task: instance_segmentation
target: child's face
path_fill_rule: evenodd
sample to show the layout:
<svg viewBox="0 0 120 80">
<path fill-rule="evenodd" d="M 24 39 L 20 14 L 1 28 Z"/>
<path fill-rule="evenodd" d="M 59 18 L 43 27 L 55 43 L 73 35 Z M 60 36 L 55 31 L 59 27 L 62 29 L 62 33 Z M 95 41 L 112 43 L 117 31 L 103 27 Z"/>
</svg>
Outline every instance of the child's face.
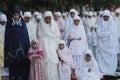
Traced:
<svg viewBox="0 0 120 80">
<path fill-rule="evenodd" d="M 51 23 L 52 17 L 51 16 L 47 16 L 47 18 L 46 16 L 44 20 L 45 22 L 47 24 Z"/>
<path fill-rule="evenodd" d="M 62 49 L 64 48 L 64 44 L 59 44 L 59 48 Z"/>
<path fill-rule="evenodd" d="M 13 20 L 18 20 L 20 16 L 20 14 L 18 13 L 14 13 L 13 17 L 15 19 Z"/>
<path fill-rule="evenodd" d="M 85 59 L 88 63 L 91 59 L 91 56 L 86 55 Z"/>
<path fill-rule="evenodd" d="M 60 16 L 54 15 L 54 18 L 55 20 L 59 20 L 60 18 Z"/>
<path fill-rule="evenodd" d="M 25 20 L 27 23 L 30 22 L 30 17 L 25 17 Z"/>
<path fill-rule="evenodd" d="M 37 49 L 38 48 L 38 44 L 34 42 L 32 45 L 33 50 L 34 49 Z"/>
<path fill-rule="evenodd" d="M 74 20 L 74 24 L 76 25 L 79 25 L 80 20 Z"/>
</svg>

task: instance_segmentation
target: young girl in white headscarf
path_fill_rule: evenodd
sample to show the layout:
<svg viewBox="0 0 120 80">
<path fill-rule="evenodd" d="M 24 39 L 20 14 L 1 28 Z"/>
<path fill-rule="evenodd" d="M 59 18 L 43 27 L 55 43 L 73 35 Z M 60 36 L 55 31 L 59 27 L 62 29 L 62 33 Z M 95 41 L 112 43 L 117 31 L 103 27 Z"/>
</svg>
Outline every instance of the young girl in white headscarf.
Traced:
<svg viewBox="0 0 120 80">
<path fill-rule="evenodd" d="M 28 53 L 28 57 L 30 61 L 30 75 L 29 80 L 44 80 L 44 74 L 43 71 L 44 73 L 43 64 L 43 58 L 44 54 L 41 48 L 40 48 L 38 40 L 32 40 L 31 45 L 31 46 Z"/>
<path fill-rule="evenodd" d="M 64 40 L 60 40 L 59 45 L 57 52 L 60 62 L 59 60 L 59 68 L 60 80 L 71 80 L 70 77 L 71 73 L 71 69 L 73 66 L 72 67 L 73 62 L 72 64 L 73 61 L 72 56 L 70 51 L 66 45 Z"/>
<path fill-rule="evenodd" d="M 74 18 L 74 22 L 70 27 L 68 39 L 70 41 L 70 45 L 69 48 L 71 51 L 73 59 L 73 62 L 76 69 L 77 70 L 80 65 L 80 57 L 83 53 L 84 55 L 85 50 L 88 49 L 88 45 L 85 32 L 84 27 L 82 24 L 79 16 L 75 16 Z"/>
<path fill-rule="evenodd" d="M 87 50 L 83 56 L 82 57 L 81 62 L 81 66 L 79 67 L 78 74 L 77 73 L 78 80 L 100 80 L 100 74 L 99 70 L 98 65 L 93 55 L 91 50 Z"/>
</svg>

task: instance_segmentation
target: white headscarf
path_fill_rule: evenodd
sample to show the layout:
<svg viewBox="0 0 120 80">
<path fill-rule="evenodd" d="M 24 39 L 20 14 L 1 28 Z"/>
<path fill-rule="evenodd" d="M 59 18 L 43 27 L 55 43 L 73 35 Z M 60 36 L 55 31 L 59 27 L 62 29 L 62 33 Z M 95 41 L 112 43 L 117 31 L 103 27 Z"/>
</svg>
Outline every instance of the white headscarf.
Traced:
<svg viewBox="0 0 120 80">
<path fill-rule="evenodd" d="M 24 17 L 30 17 L 31 19 L 32 14 L 31 16 L 31 12 L 25 12 L 24 15 Z"/>
<path fill-rule="evenodd" d="M 1 14 L 3 15 L 0 15 L 0 21 L 4 21 L 7 22 L 7 18 L 5 14 Z"/>
<path fill-rule="evenodd" d="M 42 20 L 40 19 L 42 19 L 42 15 L 37 15 L 36 19 Z"/>
</svg>

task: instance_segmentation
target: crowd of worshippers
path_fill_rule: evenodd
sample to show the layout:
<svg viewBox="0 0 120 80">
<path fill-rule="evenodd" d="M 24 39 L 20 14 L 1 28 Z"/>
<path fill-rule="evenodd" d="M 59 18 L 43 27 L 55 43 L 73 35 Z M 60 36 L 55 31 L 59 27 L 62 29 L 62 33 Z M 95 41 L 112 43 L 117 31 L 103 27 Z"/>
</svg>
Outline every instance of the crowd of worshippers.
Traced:
<svg viewBox="0 0 120 80">
<path fill-rule="evenodd" d="M 70 9 L 69 13 L 68 11 L 63 13 L 59 12 L 46 11 L 43 13 L 36 11 L 32 15 L 30 11 L 26 11 L 22 16 L 21 11 L 17 6 L 14 6 L 12 11 L 11 9 L 12 14 L 11 18 L 7 19 L 5 14 L 1 12 L 0 13 L 0 71 L 5 68 L 9 68 L 9 80 L 99 80 L 103 80 L 103 76 L 106 75 L 110 74 L 114 74 L 117 68 L 117 54 L 119 53 L 120 35 L 120 8 L 116 8 L 115 12 L 110 12 L 109 10 L 105 10 L 97 12 L 87 11 L 82 13 L 85 15 L 83 17 L 79 16 L 79 12 L 78 11 L 74 9 Z M 0 80 L 2 80 L 1 78 L 0 76 Z"/>
</svg>

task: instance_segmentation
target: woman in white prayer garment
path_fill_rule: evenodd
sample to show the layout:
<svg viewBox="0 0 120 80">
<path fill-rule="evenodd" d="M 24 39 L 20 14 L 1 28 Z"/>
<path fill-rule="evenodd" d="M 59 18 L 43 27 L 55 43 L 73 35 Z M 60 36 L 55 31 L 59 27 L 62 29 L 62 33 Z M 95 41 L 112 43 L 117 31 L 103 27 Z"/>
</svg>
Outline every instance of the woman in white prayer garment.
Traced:
<svg viewBox="0 0 120 80">
<path fill-rule="evenodd" d="M 98 41 L 98 51 L 96 55 L 98 65 L 99 65 L 100 72 L 101 76 L 109 74 L 114 74 L 117 68 L 117 55 L 119 51 L 118 40 L 117 28 L 114 22 L 113 18 L 110 14 L 110 11 L 108 10 L 104 10 L 103 12 L 103 16 L 97 25 L 97 29 Z"/>
<path fill-rule="evenodd" d="M 2 34 L 2 40 L 4 46 L 4 39 L 5 33 L 5 29 L 7 21 L 7 18 L 5 14 L 1 14 L 3 15 L 0 15 L 0 30 Z"/>
<path fill-rule="evenodd" d="M 81 66 L 79 68 L 77 76 L 78 80 L 100 80 L 100 74 L 98 65 L 93 55 L 91 50 L 88 49 L 85 53 L 85 54 L 81 56 Z"/>
<path fill-rule="evenodd" d="M 38 39 L 41 44 L 40 43 L 42 50 L 43 48 L 44 54 L 45 52 L 44 59 L 44 70 L 45 68 L 44 75 L 44 80 L 58 80 L 59 76 L 58 78 L 58 70 L 57 66 L 59 62 L 59 61 L 56 51 L 58 47 L 58 44 L 60 39 L 60 35 L 59 28 L 53 18 L 52 12 L 50 11 L 46 11 L 44 14 L 43 18 L 40 22 L 37 28 L 37 35 Z"/>
<path fill-rule="evenodd" d="M 70 78 L 71 72 L 72 67 L 73 69 L 73 59 L 71 53 L 71 52 L 66 45 L 64 40 L 60 40 L 58 50 L 57 48 L 57 52 L 59 59 L 59 72 L 60 80 L 71 80 Z"/>
<path fill-rule="evenodd" d="M 33 39 L 37 39 L 37 33 L 36 35 L 37 28 L 31 19 L 31 12 L 26 12 L 24 13 L 24 17 L 26 24 L 27 28 L 30 41 L 30 43 Z"/>
<path fill-rule="evenodd" d="M 119 49 L 120 47 L 120 9 L 116 9 L 115 11 L 114 18 L 117 28 L 118 32 L 119 44 Z"/>
<path fill-rule="evenodd" d="M 70 27 L 69 33 L 68 36 L 68 40 L 70 41 L 70 45 L 69 48 L 71 51 L 73 59 L 73 64 L 76 69 L 77 70 L 80 65 L 80 62 L 81 58 L 80 58 L 83 53 L 84 55 L 85 50 L 88 49 L 88 45 L 86 36 L 83 24 L 82 24 L 79 16 L 75 16 L 73 20 L 74 20 L 74 22 Z"/>
<path fill-rule="evenodd" d="M 73 19 L 75 15 L 78 15 L 78 12 L 74 9 L 70 9 L 69 15 L 68 16 L 66 20 L 65 21 L 65 27 L 64 40 L 65 40 L 67 45 L 69 45 L 67 39 L 69 33 L 70 27 L 73 22 Z"/>
</svg>

